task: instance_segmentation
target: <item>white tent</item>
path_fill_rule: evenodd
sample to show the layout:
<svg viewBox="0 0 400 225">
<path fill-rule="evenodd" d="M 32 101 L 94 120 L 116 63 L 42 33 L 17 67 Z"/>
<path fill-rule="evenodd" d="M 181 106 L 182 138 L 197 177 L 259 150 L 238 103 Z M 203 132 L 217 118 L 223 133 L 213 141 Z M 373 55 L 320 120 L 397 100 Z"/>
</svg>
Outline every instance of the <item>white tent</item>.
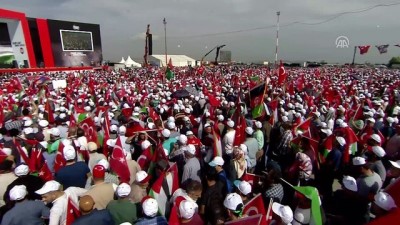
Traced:
<svg viewBox="0 0 400 225">
<path fill-rule="evenodd" d="M 125 64 L 126 61 L 125 60 L 123 56 L 121 60 L 119 63 L 121 64 Z"/>
<path fill-rule="evenodd" d="M 125 66 L 128 67 L 141 67 L 141 64 L 138 63 L 132 60 L 130 56 L 128 56 L 127 60 L 125 62 Z"/>
<path fill-rule="evenodd" d="M 166 63 L 165 59 L 165 55 L 151 55 L 149 58 L 149 60 L 152 65 L 156 65 L 162 67 L 168 64 L 170 59 L 171 61 L 173 66 L 182 67 L 192 65 L 190 66 L 194 66 L 196 61 L 196 60 L 185 55 L 169 55 L 167 56 L 168 60 Z"/>
</svg>

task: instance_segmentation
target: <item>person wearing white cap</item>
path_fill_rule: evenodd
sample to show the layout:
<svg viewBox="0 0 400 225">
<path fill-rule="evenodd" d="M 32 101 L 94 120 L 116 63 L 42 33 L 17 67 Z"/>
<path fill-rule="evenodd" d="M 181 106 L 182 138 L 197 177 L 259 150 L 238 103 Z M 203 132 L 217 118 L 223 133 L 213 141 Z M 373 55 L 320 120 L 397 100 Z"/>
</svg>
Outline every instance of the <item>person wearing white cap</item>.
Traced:
<svg viewBox="0 0 400 225">
<path fill-rule="evenodd" d="M 275 201 L 272 205 L 272 212 L 274 213 L 272 217 L 273 219 L 271 223 L 271 224 L 278 225 L 291 225 L 291 223 L 293 220 L 293 212 L 289 206 L 283 205 L 276 202 Z"/>
<path fill-rule="evenodd" d="M 44 182 L 42 179 L 37 176 L 36 176 L 29 174 L 29 167 L 25 164 L 20 164 L 14 169 L 14 173 L 18 178 L 16 179 L 6 187 L 6 191 L 4 195 L 6 203 L 9 199 L 8 200 L 9 193 L 12 188 L 17 185 L 24 185 L 26 188 L 28 193 L 27 194 L 26 198 L 30 200 L 40 200 L 42 196 L 35 194 L 35 191 L 39 189 L 43 186 Z"/>
<path fill-rule="evenodd" d="M 236 193 L 241 196 L 242 200 L 244 205 L 246 205 L 248 201 L 250 201 L 252 198 L 252 186 L 246 181 L 235 180 L 234 182 L 233 182 L 236 188 Z"/>
<path fill-rule="evenodd" d="M 217 128 L 218 126 L 219 134 L 223 134 L 223 130 L 224 132 L 226 125 L 225 127 L 224 121 L 225 119 L 223 115 L 218 115 L 217 117 L 218 121 Z"/>
<path fill-rule="evenodd" d="M 140 203 L 145 196 L 147 196 L 150 179 L 151 177 L 144 171 L 138 171 L 136 174 L 135 178 L 135 182 L 131 184 L 131 191 L 130 198 L 133 203 Z"/>
<path fill-rule="evenodd" d="M 44 136 L 44 141 L 49 141 L 50 139 L 50 129 L 48 128 L 49 122 L 46 120 L 40 120 L 38 123 L 39 126 L 41 131 L 39 132 L 42 132 Z"/>
<path fill-rule="evenodd" d="M 226 209 L 229 221 L 234 221 L 239 219 L 242 218 L 243 214 L 243 210 L 244 206 L 242 199 L 238 194 L 234 193 L 231 193 L 226 196 L 224 201 L 223 204 Z"/>
<path fill-rule="evenodd" d="M 15 185 L 10 191 L 9 196 L 10 200 L 15 202 L 15 205 L 8 211 L 4 214 L 1 223 L 5 225 L 18 224 L 34 225 L 39 224 L 44 224 L 44 218 L 49 218 L 50 212 L 49 208 L 41 201 L 33 201 L 27 199 L 27 194 L 28 192 L 26 186 L 22 185 Z"/>
<path fill-rule="evenodd" d="M 256 155 L 257 160 L 261 157 L 263 153 L 264 141 L 264 135 L 261 129 L 262 129 L 262 123 L 260 121 L 256 121 L 254 124 L 256 129 L 255 130 L 253 134 L 253 136 L 257 141 L 258 145 L 258 149 L 257 156 Z"/>
<path fill-rule="evenodd" d="M 397 208 L 397 206 L 393 198 L 388 193 L 384 192 L 379 192 L 374 196 L 374 200 L 371 207 L 371 213 L 375 215 L 377 219 L 387 214 L 393 210 Z"/>
<path fill-rule="evenodd" d="M 170 130 L 166 129 L 163 129 L 161 132 L 161 133 L 164 138 L 164 140 L 162 144 L 164 149 L 166 150 L 166 156 L 168 156 L 171 152 L 173 150 L 174 146 L 177 141 L 177 138 L 171 138 L 170 135 L 171 134 Z"/>
<path fill-rule="evenodd" d="M 366 152 L 365 154 L 367 155 L 369 163 L 370 161 L 371 163 L 371 169 L 375 172 L 381 177 L 383 183 L 386 179 L 386 169 L 382 161 L 383 158 L 386 154 L 385 150 L 381 147 L 379 146 L 373 146 L 372 148 L 372 152 Z"/>
<path fill-rule="evenodd" d="M 137 208 L 135 203 L 131 202 L 130 198 L 131 188 L 129 184 L 125 183 L 122 183 L 117 187 L 116 192 L 117 197 L 118 195 L 118 200 L 114 200 L 110 202 L 107 206 L 107 211 L 108 209 L 113 219 L 115 224 L 120 224 L 124 222 L 128 222 L 133 223 L 137 220 Z"/>
<path fill-rule="evenodd" d="M 234 128 L 235 124 L 234 121 L 230 120 L 228 120 L 227 123 L 227 131 L 222 140 L 223 155 L 224 154 L 231 155 L 233 151 L 233 144 L 235 136 L 235 132 L 236 132 Z"/>
<path fill-rule="evenodd" d="M 224 161 L 222 157 L 218 156 L 215 156 L 211 162 L 209 162 L 209 166 L 215 168 L 216 172 L 218 173 L 218 177 L 219 181 L 223 183 L 226 189 L 226 193 L 231 193 L 233 189 L 233 187 L 232 183 L 228 178 L 226 173 L 223 168 L 225 162 Z"/>
<path fill-rule="evenodd" d="M 181 183 L 184 184 L 189 180 L 195 180 L 201 182 L 200 173 L 201 168 L 199 159 L 196 156 L 196 149 L 194 145 L 190 144 L 187 147 L 185 153 L 184 151 L 185 157 L 185 164 L 183 168 L 183 172 L 182 176 Z"/>
<path fill-rule="evenodd" d="M 229 178 L 232 182 L 232 180 L 240 180 L 247 170 L 247 163 L 246 159 L 247 151 L 247 146 L 243 144 L 239 145 L 241 146 L 235 146 L 233 150 L 232 160 L 231 158 L 230 163 L 229 169 L 230 168 L 229 174 Z"/>
<path fill-rule="evenodd" d="M 147 225 L 151 224 L 164 225 L 168 225 L 168 223 L 165 217 L 163 216 L 157 216 L 158 214 L 159 209 L 157 201 L 155 199 L 148 197 L 142 201 L 142 208 L 144 216 L 145 217 L 140 218 L 135 224 L 136 225 Z"/>
<path fill-rule="evenodd" d="M 54 180 L 50 180 L 45 183 L 42 188 L 34 192 L 42 196 L 42 201 L 46 204 L 54 203 L 50 210 L 49 225 L 65 224 L 67 215 L 65 212 L 67 212 L 67 207 L 69 199 L 75 204 L 78 205 L 78 197 L 82 196 L 86 193 L 86 189 L 75 187 L 66 188 L 63 192 L 61 184 Z"/>
<path fill-rule="evenodd" d="M 63 154 L 66 161 L 66 164 L 57 171 L 55 175 L 55 180 L 61 183 L 64 189 L 66 189 L 71 186 L 76 187 L 85 188 L 87 178 L 91 176 L 90 170 L 86 163 L 81 161 L 76 162 L 76 151 L 72 145 L 66 145 L 63 150 Z"/>
<path fill-rule="evenodd" d="M 204 223 L 200 216 L 197 212 L 197 209 L 198 207 L 196 203 L 188 200 L 182 200 L 179 204 L 178 208 L 179 210 L 178 214 L 180 219 L 181 224 L 194 225 L 200 224 L 204 224 Z"/>
<path fill-rule="evenodd" d="M 88 165 L 91 172 L 93 168 L 100 160 L 106 160 L 106 158 L 104 154 L 100 153 L 97 152 L 98 148 L 97 144 L 94 142 L 90 142 L 86 144 L 89 152 L 89 158 Z"/>
<path fill-rule="evenodd" d="M 257 161 L 257 157 L 259 149 L 259 145 L 257 139 L 253 137 L 254 131 L 252 127 L 246 127 L 245 130 L 246 135 L 246 139 L 244 143 L 242 144 L 246 145 L 248 154 L 249 162 L 248 160 L 249 167 L 248 165 L 248 169 L 251 173 L 253 171 L 256 165 Z"/>
<path fill-rule="evenodd" d="M 382 185 L 382 181 L 380 176 L 371 169 L 371 163 L 367 162 L 364 158 L 360 157 L 355 157 L 352 161 L 357 170 L 361 175 L 357 178 L 358 194 L 361 196 L 366 197 L 366 198 L 372 194 L 374 195 L 381 189 Z"/>
</svg>

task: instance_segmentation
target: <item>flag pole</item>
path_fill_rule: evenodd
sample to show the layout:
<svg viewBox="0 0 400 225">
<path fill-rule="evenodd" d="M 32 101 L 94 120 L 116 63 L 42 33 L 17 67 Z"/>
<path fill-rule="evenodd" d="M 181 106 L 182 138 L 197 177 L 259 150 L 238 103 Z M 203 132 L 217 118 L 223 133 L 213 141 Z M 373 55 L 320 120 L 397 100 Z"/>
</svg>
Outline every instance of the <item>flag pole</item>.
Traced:
<svg viewBox="0 0 400 225">
<path fill-rule="evenodd" d="M 278 11 L 277 13 L 276 11 L 277 19 L 277 24 L 276 28 L 277 26 L 276 35 L 276 44 L 275 59 L 275 68 L 277 68 L 278 54 L 279 38 L 279 23 L 280 11 Z"/>
<path fill-rule="evenodd" d="M 165 18 L 163 19 L 164 29 L 164 34 L 165 34 L 164 38 L 165 44 L 164 42 L 165 46 L 165 66 L 167 67 L 168 60 L 167 59 L 167 38 L 166 34 L 167 36 L 166 31 L 167 30 L 166 27 L 167 23 Z"/>
<path fill-rule="evenodd" d="M 353 66 L 355 63 L 355 59 L 357 46 L 355 46 L 354 49 L 353 57 L 352 64 Z"/>
</svg>

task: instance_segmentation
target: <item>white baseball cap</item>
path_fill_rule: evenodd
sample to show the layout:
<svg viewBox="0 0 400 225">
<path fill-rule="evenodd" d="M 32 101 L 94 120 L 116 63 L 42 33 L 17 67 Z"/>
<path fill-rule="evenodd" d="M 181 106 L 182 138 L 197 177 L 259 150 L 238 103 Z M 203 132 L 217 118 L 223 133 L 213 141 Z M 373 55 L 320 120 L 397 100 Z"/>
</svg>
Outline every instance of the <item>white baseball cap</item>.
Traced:
<svg viewBox="0 0 400 225">
<path fill-rule="evenodd" d="M 149 217 L 153 217 L 157 215 L 158 209 L 158 204 L 156 200 L 152 198 L 148 198 L 143 202 L 142 206 L 144 214 Z"/>
<path fill-rule="evenodd" d="M 247 195 L 252 192 L 252 187 L 247 181 L 243 181 L 238 180 L 234 181 L 234 184 L 239 190 L 243 195 Z"/>
<path fill-rule="evenodd" d="M 168 122 L 167 125 L 168 128 L 171 129 L 175 129 L 176 127 L 175 122 Z"/>
<path fill-rule="evenodd" d="M 49 124 L 50 123 L 46 120 L 40 120 L 38 124 L 39 126 L 43 128 L 43 127 L 47 127 Z"/>
<path fill-rule="evenodd" d="M 234 193 L 231 193 L 227 195 L 223 203 L 224 205 L 227 209 L 235 211 L 241 209 L 243 207 L 243 203 L 242 199 L 238 194 Z"/>
<path fill-rule="evenodd" d="M 246 126 L 245 131 L 248 135 L 252 135 L 254 131 L 252 127 L 247 127 Z"/>
<path fill-rule="evenodd" d="M 98 150 L 97 149 L 97 144 L 94 142 L 89 142 L 87 145 L 88 150 L 91 152 Z"/>
<path fill-rule="evenodd" d="M 272 205 L 272 211 L 281 218 L 281 219 L 283 223 L 288 224 L 292 222 L 293 220 L 293 212 L 289 206 L 287 206 L 280 204 L 276 202 L 275 201 Z"/>
<path fill-rule="evenodd" d="M 186 135 L 182 135 L 182 133 L 178 138 L 179 142 L 183 144 L 186 144 L 188 140 L 187 136 Z"/>
<path fill-rule="evenodd" d="M 195 155 L 196 151 L 196 147 L 194 145 L 190 144 L 189 143 L 186 149 L 187 152 L 193 155 Z"/>
<path fill-rule="evenodd" d="M 186 136 L 193 135 L 195 134 L 193 132 L 189 130 L 189 131 L 186 132 Z"/>
<path fill-rule="evenodd" d="M 371 139 L 379 143 L 381 143 L 381 137 L 377 134 L 373 134 L 370 136 L 370 140 Z"/>
<path fill-rule="evenodd" d="M 129 195 L 131 191 L 131 186 L 126 183 L 121 183 L 117 188 L 116 192 L 119 197 L 125 197 Z"/>
<path fill-rule="evenodd" d="M 161 133 L 162 133 L 162 135 L 166 138 L 170 137 L 170 130 L 166 129 L 163 129 Z"/>
<path fill-rule="evenodd" d="M 66 145 L 63 149 L 63 154 L 66 161 L 75 159 L 76 155 L 76 152 L 73 146 L 71 145 L 67 146 Z"/>
<path fill-rule="evenodd" d="M 27 194 L 28 194 L 27 189 L 25 185 L 16 185 L 10 190 L 9 194 L 10 200 L 15 201 L 21 200 L 24 199 Z"/>
<path fill-rule="evenodd" d="M 222 115 L 218 115 L 217 117 L 218 121 L 224 121 L 224 116 Z"/>
<path fill-rule="evenodd" d="M 352 159 L 353 165 L 358 166 L 367 164 L 366 163 L 366 162 L 365 158 L 361 157 L 356 157 Z"/>
<path fill-rule="evenodd" d="M 218 166 L 222 166 L 224 165 L 224 161 L 222 157 L 218 156 L 216 156 L 210 163 L 209 161 L 209 165 L 212 167 Z"/>
<path fill-rule="evenodd" d="M 344 146 L 346 143 L 345 139 L 342 137 L 338 137 L 340 136 L 336 137 L 336 139 L 341 146 Z"/>
<path fill-rule="evenodd" d="M 246 145 L 244 144 L 240 144 L 240 146 L 239 147 L 244 154 L 245 155 L 249 154 L 248 153 L 248 149 Z"/>
<path fill-rule="evenodd" d="M 144 150 L 151 146 L 151 143 L 147 140 L 145 140 L 141 143 L 141 147 L 143 151 Z"/>
<path fill-rule="evenodd" d="M 51 135 L 56 136 L 60 136 L 60 130 L 57 128 L 52 128 L 50 132 Z"/>
<path fill-rule="evenodd" d="M 19 177 L 22 176 L 27 175 L 29 172 L 29 167 L 25 164 L 20 164 L 22 165 L 17 166 L 14 170 L 15 175 Z"/>
<path fill-rule="evenodd" d="M 114 124 L 110 126 L 110 131 L 115 132 L 118 130 L 118 127 Z"/>
<path fill-rule="evenodd" d="M 135 176 L 135 181 L 139 183 L 147 183 L 149 179 L 148 179 L 149 177 L 147 173 L 148 172 L 142 171 L 138 171 Z"/>
<path fill-rule="evenodd" d="M 120 126 L 119 129 L 119 134 L 124 135 L 126 132 L 126 127 L 124 126 Z"/>
<path fill-rule="evenodd" d="M 35 193 L 41 195 L 46 194 L 53 191 L 57 191 L 59 190 L 61 186 L 58 182 L 54 180 L 49 180 L 51 181 L 48 181 L 44 184 L 42 188 L 36 191 Z"/>
<path fill-rule="evenodd" d="M 394 167 L 398 169 L 400 169 L 400 160 L 396 161 L 392 161 L 390 159 L 389 161 L 393 167 Z"/>
<path fill-rule="evenodd" d="M 386 154 L 385 150 L 381 147 L 379 146 L 374 146 L 373 145 L 372 150 L 375 154 L 377 156 L 380 158 L 384 157 Z"/>
<path fill-rule="evenodd" d="M 255 124 L 256 127 L 258 128 L 262 128 L 262 123 L 260 121 L 256 121 Z"/>
<path fill-rule="evenodd" d="M 233 128 L 235 124 L 234 121 L 230 120 L 227 122 L 228 127 Z"/>
<path fill-rule="evenodd" d="M 344 176 L 342 181 L 345 188 L 354 192 L 357 192 L 358 190 L 357 184 L 355 178 L 350 176 Z"/>
<path fill-rule="evenodd" d="M 102 159 L 98 161 L 96 165 L 100 165 L 103 166 L 107 171 L 109 168 L 109 163 L 106 159 Z"/>
<path fill-rule="evenodd" d="M 197 204 L 195 202 L 187 200 L 183 200 L 179 205 L 179 214 L 181 218 L 187 219 L 191 219 L 195 213 L 197 208 L 198 208 Z"/>
<path fill-rule="evenodd" d="M 384 192 L 378 192 L 374 197 L 374 203 L 381 208 L 387 211 L 389 211 L 394 208 L 398 208 L 397 207 L 393 199 L 388 193 Z"/>
</svg>

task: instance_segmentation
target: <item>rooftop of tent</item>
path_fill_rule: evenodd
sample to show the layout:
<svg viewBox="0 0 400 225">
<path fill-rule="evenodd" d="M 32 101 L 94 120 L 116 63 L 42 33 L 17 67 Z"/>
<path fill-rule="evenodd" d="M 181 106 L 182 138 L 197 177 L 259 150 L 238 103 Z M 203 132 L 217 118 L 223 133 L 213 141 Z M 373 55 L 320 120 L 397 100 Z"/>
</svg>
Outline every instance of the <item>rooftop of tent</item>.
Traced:
<svg viewBox="0 0 400 225">
<path fill-rule="evenodd" d="M 168 62 L 165 62 L 165 56 L 164 54 L 160 55 L 153 55 L 155 54 L 149 56 L 155 59 L 160 60 L 162 65 L 166 65 L 171 59 L 173 65 L 175 66 L 176 63 L 181 62 L 195 62 L 196 60 L 188 56 L 184 55 L 167 55 L 168 61 Z"/>
</svg>

